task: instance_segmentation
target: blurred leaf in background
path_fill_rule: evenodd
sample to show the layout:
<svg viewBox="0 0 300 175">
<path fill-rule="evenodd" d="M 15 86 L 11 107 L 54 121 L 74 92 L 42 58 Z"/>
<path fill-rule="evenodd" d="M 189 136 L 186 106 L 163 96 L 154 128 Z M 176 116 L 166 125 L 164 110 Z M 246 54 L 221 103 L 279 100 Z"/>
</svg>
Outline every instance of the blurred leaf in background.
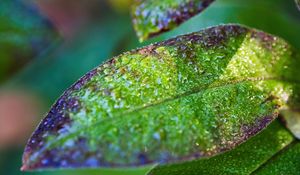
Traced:
<svg viewBox="0 0 300 175">
<path fill-rule="evenodd" d="M 112 8 L 118 12 L 122 12 L 124 13 L 128 12 L 128 11 L 131 7 L 131 5 L 134 0 L 108 0 L 108 2 Z"/>
<path fill-rule="evenodd" d="M 96 23 L 85 31 L 88 35 L 77 34 L 77 36 L 68 42 L 63 44 L 58 48 L 51 50 L 51 52 L 38 58 L 24 69 L 16 76 L 5 85 L 10 88 L 27 89 L 37 94 L 42 97 L 44 102 L 47 102 L 47 107 L 68 87 L 88 71 L 97 65 L 102 63 L 105 59 L 111 57 L 114 49 L 122 39 L 130 30 L 130 26 L 125 23 L 130 19 L 127 17 L 109 15 L 113 16 Z M 122 30 L 119 30 L 118 26 L 122 26 Z"/>
<path fill-rule="evenodd" d="M 27 65 L 37 56 L 39 56 L 49 48 L 54 47 L 58 42 L 60 38 L 50 21 L 42 15 L 36 6 L 30 2 L 19 0 L 3 0 L 0 4 L 0 84 L 2 85 L 5 81 L 7 81 L 21 69 Z M 15 92 L 11 90 L 5 91 L 0 90 L 0 150 L 9 147 L 15 147 L 22 144 L 27 140 L 22 138 L 28 136 L 32 127 L 37 123 L 38 117 L 41 113 L 41 106 L 35 99 L 34 95 L 23 92 Z"/>
<path fill-rule="evenodd" d="M 48 20 L 41 15 L 36 7 L 29 3 L 21 0 L 2 0 L 0 6 L 0 64 L 0 82 L 9 77 L 13 73 L 28 62 L 32 58 L 40 53 L 53 43 L 58 38 L 57 34 L 52 27 Z"/>
<path fill-rule="evenodd" d="M 295 0 L 297 6 L 300 11 L 300 0 Z"/>
<path fill-rule="evenodd" d="M 5 148 L 12 147 L 16 147 L 16 145 L 22 145 L 26 140 L 26 136 L 31 132 L 31 128 L 37 123 L 38 117 L 41 113 L 40 114 L 41 109 L 39 104 L 37 104 L 35 99 L 31 96 L 29 94 L 6 91 L 7 92 L 0 92 L 0 150 Z"/>
<path fill-rule="evenodd" d="M 103 2 L 96 0 L 83 1 L 81 0 L 77 1 L 71 0 L 33 0 L 43 15 L 44 14 L 51 21 L 62 36 L 66 39 L 70 39 L 75 38 L 77 34 L 81 32 L 85 29 L 89 27 L 88 25 L 96 21 L 100 21 L 103 16 L 103 12 L 106 10 L 103 7 Z"/>
</svg>

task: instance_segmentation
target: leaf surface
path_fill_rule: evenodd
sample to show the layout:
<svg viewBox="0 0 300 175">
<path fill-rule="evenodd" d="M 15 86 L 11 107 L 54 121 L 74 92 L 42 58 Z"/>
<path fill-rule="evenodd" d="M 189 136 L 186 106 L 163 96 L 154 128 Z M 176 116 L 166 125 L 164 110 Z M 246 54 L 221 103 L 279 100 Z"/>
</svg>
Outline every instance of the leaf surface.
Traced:
<svg viewBox="0 0 300 175">
<path fill-rule="evenodd" d="M 209 174 L 213 175 L 218 174 L 227 174 L 231 175 L 234 174 L 238 175 L 245 174 L 250 174 L 266 162 L 273 156 L 275 155 L 282 149 L 294 141 L 293 137 L 277 119 L 271 124 L 267 128 L 257 135 L 253 137 L 246 142 L 240 145 L 236 148 L 232 150 L 214 157 L 202 159 L 197 160 L 180 164 L 158 166 L 151 170 L 150 175 L 175 175 L 179 174 L 184 175 L 190 175 Z M 272 173 L 275 174 L 281 174 L 279 173 Z"/>
<path fill-rule="evenodd" d="M 163 0 L 165 1 L 157 0 L 135 0 L 132 8 L 133 24 L 136 31 L 137 35 L 141 41 L 158 34 L 169 30 L 174 28 L 195 15 L 201 12 L 215 0 Z"/>
<path fill-rule="evenodd" d="M 265 175 L 282 174 L 286 174 L 295 175 L 299 174 L 300 170 L 300 158 L 299 160 L 300 152 L 300 142 L 298 141 L 293 141 L 289 146 L 284 149 L 271 159 L 263 166 L 253 173 L 255 175 Z"/>
<path fill-rule="evenodd" d="M 160 163 L 179 162 L 212 156 L 234 148 L 263 129 L 276 118 L 281 109 L 293 106 L 299 97 L 299 77 L 295 77 L 299 64 L 299 56 L 284 40 L 256 30 L 236 25 L 225 25 L 206 29 L 202 31 L 177 37 L 172 39 L 126 53 L 112 59 L 88 73 L 65 92 L 55 104 L 33 134 L 26 147 L 23 158 L 23 170 L 62 167 L 128 167 Z"/>
</svg>

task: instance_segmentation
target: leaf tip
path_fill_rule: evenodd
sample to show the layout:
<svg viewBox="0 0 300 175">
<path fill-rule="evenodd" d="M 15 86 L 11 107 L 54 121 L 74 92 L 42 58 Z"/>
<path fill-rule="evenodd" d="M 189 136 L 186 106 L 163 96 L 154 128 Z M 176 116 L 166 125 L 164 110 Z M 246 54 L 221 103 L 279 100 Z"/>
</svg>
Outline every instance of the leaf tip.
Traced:
<svg viewBox="0 0 300 175">
<path fill-rule="evenodd" d="M 29 159 L 30 155 L 28 152 L 27 150 L 26 152 L 27 145 L 26 147 L 22 157 L 22 165 L 20 169 L 22 171 L 27 171 L 31 168 L 30 167 L 28 164 Z"/>
<path fill-rule="evenodd" d="M 28 170 L 28 166 L 26 165 L 22 165 L 22 168 L 21 166 L 20 171 L 27 171 Z"/>
<path fill-rule="evenodd" d="M 167 2 L 163 1 L 154 3 L 156 2 L 151 1 L 134 1 L 134 3 L 131 11 L 132 17 L 133 26 L 138 36 L 140 42 L 147 39 L 152 38 L 162 33 L 166 32 L 175 28 L 191 18 L 205 10 L 211 3 L 216 0 L 206 0 L 194 1 L 188 2 L 180 0 L 181 1 Z"/>
</svg>

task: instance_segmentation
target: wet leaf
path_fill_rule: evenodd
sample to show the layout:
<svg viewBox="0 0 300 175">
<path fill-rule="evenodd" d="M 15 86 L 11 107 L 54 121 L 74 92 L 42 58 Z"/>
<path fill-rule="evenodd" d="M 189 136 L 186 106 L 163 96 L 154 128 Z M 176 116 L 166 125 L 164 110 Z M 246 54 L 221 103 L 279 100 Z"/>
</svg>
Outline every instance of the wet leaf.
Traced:
<svg viewBox="0 0 300 175">
<path fill-rule="evenodd" d="M 293 136 L 276 120 L 271 124 L 267 128 L 257 135 L 253 137 L 246 142 L 240 145 L 236 148 L 223 154 L 218 155 L 214 157 L 196 160 L 180 164 L 158 166 L 151 170 L 150 175 L 179 175 L 177 174 L 186 175 L 196 175 L 203 174 L 208 175 L 223 174 L 227 174 L 231 175 L 234 174 L 238 175 L 243 174 L 250 174 L 276 154 L 282 149 L 293 142 L 294 140 Z M 272 173 L 275 174 L 281 174 L 279 173 Z"/>
<path fill-rule="evenodd" d="M 134 27 L 139 38 L 141 42 L 142 41 L 150 37 L 157 35 L 162 32 L 167 31 L 179 25 L 183 22 L 189 19 L 195 15 L 201 12 L 215 0 L 170 0 L 166 1 L 156 0 L 135 0 L 132 10 L 133 22 Z"/>
<path fill-rule="evenodd" d="M 20 0 L 2 0 L 0 7 L 0 73 L 0 81 L 4 80 L 6 76 L 14 72 L 47 47 L 57 39 L 57 33 L 53 29 L 48 20 L 43 17 L 38 11 L 34 5 L 24 2 Z"/>
<path fill-rule="evenodd" d="M 88 73 L 65 92 L 55 104 L 33 134 L 26 147 L 23 159 L 23 170 L 63 167 L 128 167 L 160 163 L 180 162 L 205 157 L 209 157 L 234 148 L 259 132 L 276 118 L 281 109 L 294 108 L 295 102 L 299 100 L 299 77 L 295 77 L 298 70 L 300 57 L 284 40 L 256 30 L 236 25 L 226 25 L 209 28 L 196 33 L 188 34 L 126 53 L 112 59 Z"/>
</svg>

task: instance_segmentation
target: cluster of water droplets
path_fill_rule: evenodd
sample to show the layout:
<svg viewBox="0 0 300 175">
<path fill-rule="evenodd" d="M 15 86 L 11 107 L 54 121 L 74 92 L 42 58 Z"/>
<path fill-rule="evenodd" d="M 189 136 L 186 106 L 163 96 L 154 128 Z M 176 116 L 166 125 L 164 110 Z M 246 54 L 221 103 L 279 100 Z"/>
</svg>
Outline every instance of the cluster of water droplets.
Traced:
<svg viewBox="0 0 300 175">
<path fill-rule="evenodd" d="M 203 0 L 199 1 L 187 0 L 162 1 L 158 0 L 153 0 L 149 1 L 138 1 L 136 5 L 135 3 L 133 15 L 134 17 L 133 22 L 138 35 L 140 38 L 145 39 L 152 35 L 171 29 L 200 12 L 208 6 L 213 0 Z"/>
<path fill-rule="evenodd" d="M 258 38 L 253 35 L 247 35 L 233 27 L 225 27 L 218 30 L 211 29 L 208 37 L 203 40 L 208 42 L 200 42 L 200 34 L 192 34 L 123 54 L 100 66 L 87 81 L 81 84 L 69 94 L 70 99 L 76 99 L 80 105 L 78 110 L 67 111 L 73 123 L 66 130 L 77 130 L 76 134 L 68 139 L 63 140 L 64 149 L 72 152 L 71 146 L 77 146 L 78 141 L 84 139 L 84 148 L 80 148 L 82 154 L 87 155 L 97 152 L 100 156 L 87 159 L 92 164 L 96 164 L 94 160 L 101 160 L 101 164 L 114 163 L 118 165 L 141 164 L 156 161 L 168 162 L 168 160 L 179 159 L 183 157 L 193 157 L 211 155 L 231 148 L 256 132 L 262 120 L 266 123 L 272 120 L 264 120 L 265 116 L 273 115 L 278 105 L 272 96 L 284 97 L 290 93 L 275 81 L 263 81 L 270 77 L 278 76 L 275 68 L 285 65 L 279 52 L 274 52 L 272 48 L 278 48 L 279 43 L 271 47 L 260 43 Z M 226 33 L 227 29 L 241 32 L 235 35 Z M 217 38 L 218 33 L 224 34 Z"/>
</svg>

